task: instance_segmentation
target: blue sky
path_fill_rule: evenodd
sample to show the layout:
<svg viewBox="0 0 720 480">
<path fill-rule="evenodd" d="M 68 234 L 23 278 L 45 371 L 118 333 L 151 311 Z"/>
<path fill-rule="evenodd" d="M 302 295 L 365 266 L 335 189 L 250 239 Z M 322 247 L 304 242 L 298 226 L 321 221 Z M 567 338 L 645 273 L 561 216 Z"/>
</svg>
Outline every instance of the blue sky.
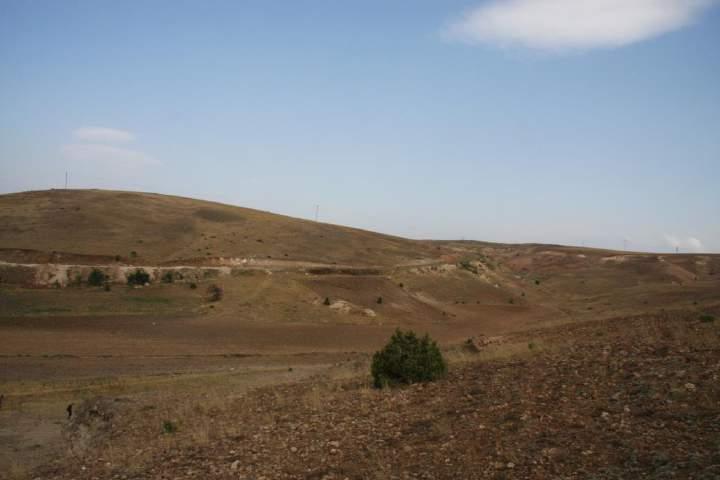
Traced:
<svg viewBox="0 0 720 480">
<path fill-rule="evenodd" d="M 310 219 L 319 203 L 321 220 L 415 238 L 459 238 L 512 242 L 542 242 L 618 248 L 659 251 L 720 251 L 720 7 L 711 0 L 614 0 L 368 1 L 56 1 L 0 0 L 0 193 L 62 187 L 66 170 L 73 188 L 107 188 L 150 191 L 211 199 Z"/>
</svg>

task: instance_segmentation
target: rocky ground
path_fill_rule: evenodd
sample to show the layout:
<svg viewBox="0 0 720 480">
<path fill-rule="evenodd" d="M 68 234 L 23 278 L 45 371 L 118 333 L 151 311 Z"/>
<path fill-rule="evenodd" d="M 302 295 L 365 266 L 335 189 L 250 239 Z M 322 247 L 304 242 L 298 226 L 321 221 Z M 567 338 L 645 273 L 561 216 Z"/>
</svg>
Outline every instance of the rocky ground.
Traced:
<svg viewBox="0 0 720 480">
<path fill-rule="evenodd" d="M 76 420 L 67 425 L 69 453 L 33 476 L 51 479 L 146 479 L 214 478 L 253 479 L 616 479 L 639 478 L 720 479 L 720 321 L 692 313 L 667 314 L 612 320 L 510 335 L 488 352 L 450 352 L 457 360 L 446 379 L 431 384 L 381 391 L 371 389 L 365 376 L 338 380 L 321 378 L 290 385 L 263 388 L 237 398 L 213 398 L 211 393 L 192 399 L 168 399 L 165 405 L 148 404 L 138 400 L 99 399 L 80 407 Z M 362 372 L 367 365 L 355 365 Z"/>
</svg>

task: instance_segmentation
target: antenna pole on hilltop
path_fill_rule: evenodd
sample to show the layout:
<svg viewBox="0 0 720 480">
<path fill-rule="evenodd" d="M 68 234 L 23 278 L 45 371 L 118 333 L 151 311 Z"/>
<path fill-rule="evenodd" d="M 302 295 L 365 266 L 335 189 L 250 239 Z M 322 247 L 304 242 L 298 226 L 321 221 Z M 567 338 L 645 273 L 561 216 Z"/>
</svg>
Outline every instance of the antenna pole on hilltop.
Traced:
<svg viewBox="0 0 720 480">
<path fill-rule="evenodd" d="M 319 212 L 319 204 L 315 206 L 315 221 L 318 222 Z"/>
<path fill-rule="evenodd" d="M 68 187 L 68 173 L 66 170 L 65 175 L 65 189 L 69 188 Z"/>
</svg>

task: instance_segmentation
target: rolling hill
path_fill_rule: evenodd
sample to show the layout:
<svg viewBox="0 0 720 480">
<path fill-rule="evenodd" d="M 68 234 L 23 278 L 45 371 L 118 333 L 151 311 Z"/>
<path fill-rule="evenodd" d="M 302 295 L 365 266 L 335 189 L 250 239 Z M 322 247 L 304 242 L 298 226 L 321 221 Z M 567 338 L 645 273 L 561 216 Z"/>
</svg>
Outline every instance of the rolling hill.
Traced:
<svg viewBox="0 0 720 480">
<path fill-rule="evenodd" d="M 293 218 L 261 211 L 199 200 L 158 194 L 95 190 L 47 190 L 0 195 L 0 249 L 23 249 L 46 253 L 54 252 L 112 259 L 118 256 L 126 261 L 154 264 L 184 260 L 201 260 L 219 257 L 245 257 L 359 265 L 388 266 L 438 255 L 438 247 L 431 244 L 356 229 Z"/>
</svg>

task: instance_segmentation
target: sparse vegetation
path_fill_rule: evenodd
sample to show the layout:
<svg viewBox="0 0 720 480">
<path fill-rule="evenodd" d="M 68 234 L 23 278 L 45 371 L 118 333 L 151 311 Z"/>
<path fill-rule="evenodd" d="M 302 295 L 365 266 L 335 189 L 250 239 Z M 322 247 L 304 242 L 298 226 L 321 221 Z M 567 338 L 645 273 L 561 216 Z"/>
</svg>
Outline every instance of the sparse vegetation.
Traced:
<svg viewBox="0 0 720 480">
<path fill-rule="evenodd" d="M 165 283 L 173 283 L 175 278 L 173 272 L 169 271 L 166 271 L 162 276 L 162 282 Z"/>
<path fill-rule="evenodd" d="M 328 306 L 331 304 L 329 297 L 326 297 L 323 303 L 323 305 Z"/>
<path fill-rule="evenodd" d="M 195 290 L 193 289 L 197 289 L 197 284 L 195 282 L 191 282 L 189 285 L 189 288 Z"/>
<path fill-rule="evenodd" d="M 478 268 L 474 265 L 468 260 L 463 260 L 459 262 L 460 269 L 461 268 L 474 274 L 478 274 L 479 273 Z"/>
<path fill-rule="evenodd" d="M 447 365 L 437 345 L 427 334 L 420 339 L 414 331 L 403 331 L 398 328 L 384 348 L 374 354 L 371 367 L 371 372 L 375 388 L 382 388 L 396 385 L 432 381 L 443 376 L 447 371 Z"/>
<path fill-rule="evenodd" d="M 383 302 L 383 298 L 380 296 L 379 296 L 376 301 L 377 304 L 382 304 Z"/>
<path fill-rule="evenodd" d="M 223 288 L 216 284 L 212 284 L 207 288 L 208 301 L 213 302 L 218 302 L 223 298 L 224 294 Z"/>
<path fill-rule="evenodd" d="M 162 424 L 162 428 L 163 434 L 172 434 L 176 433 L 178 429 L 177 425 L 173 422 L 169 420 L 164 420 Z"/>
<path fill-rule="evenodd" d="M 90 286 L 102 286 L 106 282 L 107 276 L 100 270 L 94 267 L 88 277 L 88 281 L 87 281 Z"/>
<path fill-rule="evenodd" d="M 127 281 L 128 285 L 145 285 L 146 283 L 150 283 L 150 276 L 143 268 L 138 268 L 127 276 Z"/>
<path fill-rule="evenodd" d="M 706 314 L 704 314 L 699 316 L 699 320 L 704 323 L 710 323 L 715 321 L 715 317 L 712 315 Z"/>
</svg>

